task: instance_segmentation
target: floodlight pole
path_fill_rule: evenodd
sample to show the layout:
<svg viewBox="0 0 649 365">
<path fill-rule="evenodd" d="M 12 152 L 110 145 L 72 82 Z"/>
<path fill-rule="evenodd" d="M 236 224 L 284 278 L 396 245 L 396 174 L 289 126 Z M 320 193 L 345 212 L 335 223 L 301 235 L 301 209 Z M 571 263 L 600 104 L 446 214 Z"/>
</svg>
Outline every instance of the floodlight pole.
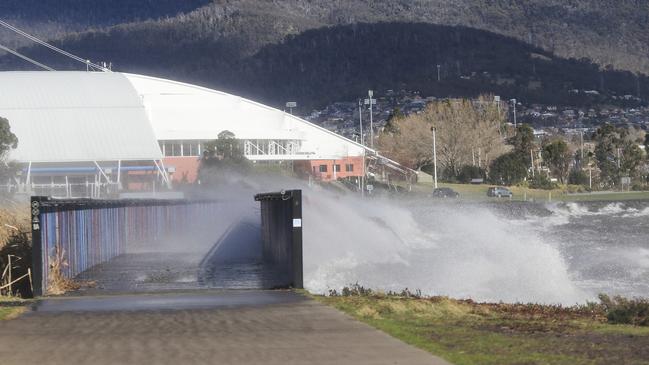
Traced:
<svg viewBox="0 0 649 365">
<path fill-rule="evenodd" d="M 373 142 L 374 144 L 374 140 L 373 131 L 374 133 L 373 124 L 373 117 L 372 104 L 373 98 L 372 100 L 373 94 L 373 90 L 369 90 L 368 92 L 369 100 L 370 122 L 370 139 L 371 137 L 370 146 L 373 150 L 374 149 Z"/>
<path fill-rule="evenodd" d="M 437 177 L 437 168 L 436 147 L 436 129 L 435 127 L 431 127 L 432 132 L 433 136 L 433 154 L 434 174 L 434 188 L 436 189 L 438 188 Z"/>
<path fill-rule="evenodd" d="M 363 147 L 363 162 L 362 166 L 361 187 L 361 197 L 364 197 L 365 184 L 365 173 L 366 175 L 365 166 L 365 149 L 363 133 L 362 114 L 362 107 L 363 103 L 362 99 L 359 99 L 359 122 L 360 132 L 361 144 Z"/>
</svg>

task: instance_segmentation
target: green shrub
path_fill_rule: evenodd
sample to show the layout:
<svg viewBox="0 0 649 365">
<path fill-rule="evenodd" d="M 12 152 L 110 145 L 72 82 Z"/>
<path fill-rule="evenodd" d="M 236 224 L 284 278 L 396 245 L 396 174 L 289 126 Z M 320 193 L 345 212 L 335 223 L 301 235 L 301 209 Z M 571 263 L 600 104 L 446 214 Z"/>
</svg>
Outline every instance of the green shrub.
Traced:
<svg viewBox="0 0 649 365">
<path fill-rule="evenodd" d="M 637 298 L 635 299 L 629 299 L 618 296 L 610 297 L 604 294 L 600 294 L 599 298 L 606 314 L 607 319 L 609 323 L 618 324 L 629 324 L 639 326 L 649 326 L 649 300 Z"/>
<path fill-rule="evenodd" d="M 569 174 L 568 179 L 568 184 L 575 185 L 589 185 L 589 175 L 585 172 L 586 171 L 573 169 Z"/>
<path fill-rule="evenodd" d="M 535 189 L 542 189 L 551 190 L 557 188 L 557 184 L 551 181 L 547 177 L 547 176 L 541 174 L 537 174 L 531 179 L 529 183 L 529 187 Z"/>
</svg>

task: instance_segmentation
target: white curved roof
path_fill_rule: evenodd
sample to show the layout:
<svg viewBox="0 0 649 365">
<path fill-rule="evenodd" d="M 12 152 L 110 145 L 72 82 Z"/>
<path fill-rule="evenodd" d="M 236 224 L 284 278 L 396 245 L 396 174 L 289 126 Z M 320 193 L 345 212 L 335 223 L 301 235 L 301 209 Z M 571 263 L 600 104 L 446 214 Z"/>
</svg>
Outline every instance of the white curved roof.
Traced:
<svg viewBox="0 0 649 365">
<path fill-rule="evenodd" d="M 123 74 L 105 72 L 0 72 L 0 116 L 8 119 L 12 130 L 19 140 L 18 148 L 10 153 L 10 159 L 22 162 L 67 162 L 133 160 L 153 160 L 162 158 L 157 141 L 141 100 L 129 81 Z"/>
<path fill-rule="evenodd" d="M 363 155 L 365 149 L 362 145 L 287 113 L 237 96 L 189 84 L 145 76 L 113 72 L 44 71 L 28 72 L 0 72 L 0 116 L 9 119 L 12 130 L 19 139 L 19 147 L 11 153 L 10 158 L 20 162 L 51 162 L 141 160 L 150 160 L 162 158 L 157 140 L 215 140 L 224 129 L 233 132 L 237 138 L 251 140 L 301 140 L 300 151 L 293 158 L 316 159 L 329 159 Z"/>
<path fill-rule="evenodd" d="M 131 74 L 125 74 L 141 98 L 158 140 L 169 140 L 216 139 L 219 133 L 225 130 L 233 132 L 238 139 L 290 139 L 302 141 L 301 154 L 310 159 L 322 159 L 339 158 L 347 156 L 361 156 L 364 152 L 363 146 L 309 122 L 274 108 L 233 95 L 197 86 L 163 79 Z"/>
</svg>

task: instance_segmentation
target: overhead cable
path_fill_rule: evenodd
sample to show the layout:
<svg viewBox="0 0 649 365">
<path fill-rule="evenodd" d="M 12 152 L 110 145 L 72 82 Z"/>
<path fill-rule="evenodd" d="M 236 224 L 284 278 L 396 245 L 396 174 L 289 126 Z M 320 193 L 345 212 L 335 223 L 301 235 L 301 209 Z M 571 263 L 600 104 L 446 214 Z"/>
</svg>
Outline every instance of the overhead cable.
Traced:
<svg viewBox="0 0 649 365">
<path fill-rule="evenodd" d="M 16 56 L 37 66 L 49 71 L 55 71 L 54 69 L 50 67 L 32 59 L 16 51 L 4 46 L 0 43 L 0 49 L 10 53 Z"/>
<path fill-rule="evenodd" d="M 91 67 L 103 71 L 109 71 L 108 69 L 77 56 L 52 45 L 15 27 L 8 23 L 0 19 L 0 25 L 12 31 L 33 41 L 50 49 L 63 55 L 73 59 L 84 64 L 88 67 Z"/>
</svg>

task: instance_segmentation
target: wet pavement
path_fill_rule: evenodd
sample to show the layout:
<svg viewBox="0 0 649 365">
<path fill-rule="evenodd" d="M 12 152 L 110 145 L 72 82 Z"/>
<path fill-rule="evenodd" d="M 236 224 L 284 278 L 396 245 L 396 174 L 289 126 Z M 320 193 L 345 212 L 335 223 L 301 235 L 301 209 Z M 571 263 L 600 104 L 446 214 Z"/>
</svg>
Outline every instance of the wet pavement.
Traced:
<svg viewBox="0 0 649 365">
<path fill-rule="evenodd" d="M 115 295 L 98 297 L 65 297 L 44 300 L 35 310 L 0 325 L 0 362 L 4 365 L 45 364 L 57 365 L 62 364 L 174 364 L 397 364 L 448 364 L 442 360 L 397 340 L 334 309 L 289 291 L 215 291 L 206 290 L 198 292 Z"/>
<path fill-rule="evenodd" d="M 209 289 L 269 289 L 281 287 L 285 280 L 281 273 L 259 261 L 223 262 L 205 261 L 203 255 L 199 254 L 155 252 L 151 253 L 136 253 L 120 255 L 107 262 L 98 265 L 78 275 L 75 279 L 86 284 L 81 290 L 71 293 L 71 295 L 97 295 L 115 293 L 142 292 L 154 292 L 176 290 Z"/>
<path fill-rule="evenodd" d="M 303 296 L 287 290 L 282 291 L 246 290 L 197 290 L 192 291 L 175 291 L 169 292 L 111 295 L 49 298 L 39 301 L 32 307 L 32 311 L 47 313 L 70 312 L 138 311 L 191 310 L 197 309 L 249 307 L 297 303 L 307 299 Z"/>
</svg>

